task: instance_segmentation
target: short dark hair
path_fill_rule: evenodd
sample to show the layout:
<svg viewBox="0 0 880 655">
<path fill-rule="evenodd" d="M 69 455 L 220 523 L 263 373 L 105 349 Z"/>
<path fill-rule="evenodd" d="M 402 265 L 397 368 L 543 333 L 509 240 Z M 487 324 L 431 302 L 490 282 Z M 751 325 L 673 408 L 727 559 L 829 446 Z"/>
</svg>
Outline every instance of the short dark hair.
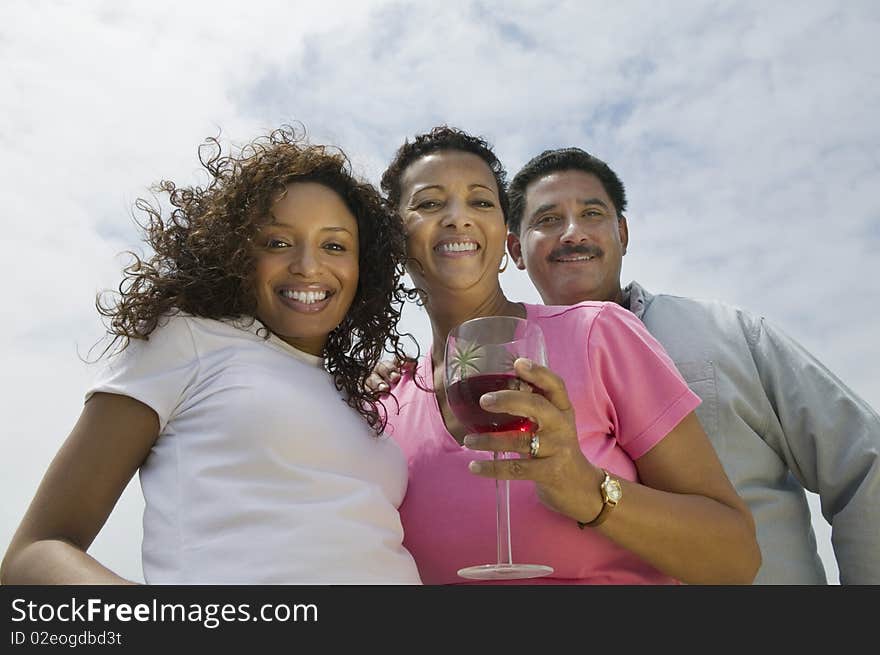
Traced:
<svg viewBox="0 0 880 655">
<path fill-rule="evenodd" d="M 489 143 L 481 137 L 471 135 L 459 129 L 445 125 L 432 128 L 429 132 L 417 135 L 411 142 L 408 138 L 398 149 L 392 161 L 383 174 L 381 180 L 381 187 L 392 207 L 397 208 L 401 194 L 401 178 L 407 167 L 422 157 L 435 152 L 444 151 L 460 151 L 475 154 L 485 162 L 492 172 L 497 185 L 501 209 L 506 223 L 509 215 L 509 205 L 507 193 L 506 171 Z"/>
<path fill-rule="evenodd" d="M 618 215 L 622 215 L 626 208 L 627 201 L 624 186 L 617 174 L 603 161 L 579 148 L 570 147 L 560 149 L 546 150 L 529 161 L 513 178 L 508 192 L 510 211 L 508 226 L 509 231 L 519 234 L 526 203 L 526 190 L 529 184 L 535 180 L 555 172 L 574 170 L 581 171 L 594 175 L 598 178 L 614 205 Z"/>
</svg>

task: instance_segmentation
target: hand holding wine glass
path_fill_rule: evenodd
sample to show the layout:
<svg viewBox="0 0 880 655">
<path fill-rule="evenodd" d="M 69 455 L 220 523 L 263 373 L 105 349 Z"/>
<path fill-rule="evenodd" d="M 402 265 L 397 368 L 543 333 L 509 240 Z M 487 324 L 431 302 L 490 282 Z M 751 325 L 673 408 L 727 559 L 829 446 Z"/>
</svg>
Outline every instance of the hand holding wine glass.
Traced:
<svg viewBox="0 0 880 655">
<path fill-rule="evenodd" d="M 534 482 L 538 498 L 547 508 L 576 520 L 588 520 L 601 510 L 600 497 L 595 491 L 603 478 L 603 471 L 586 458 L 579 443 L 574 413 L 564 381 L 550 369 L 535 362 L 520 360 L 515 364 L 515 371 L 519 379 L 537 389 L 541 389 L 541 394 L 525 394 L 512 391 L 502 391 L 481 397 L 481 404 L 484 410 L 528 417 L 539 424 L 534 433 L 536 440 L 528 434 L 506 433 L 480 433 L 466 436 L 464 443 L 469 449 L 493 452 L 502 451 L 518 453 L 527 459 L 480 460 L 471 463 L 470 472 L 498 480 L 530 480 Z"/>
<path fill-rule="evenodd" d="M 487 411 L 480 404 L 480 398 L 487 393 L 505 390 L 534 391 L 530 385 L 518 378 L 514 370 L 514 363 L 520 356 L 544 365 L 546 359 L 543 335 L 538 327 L 521 318 L 500 316 L 492 316 L 466 321 L 450 332 L 447 339 L 445 357 L 445 383 L 447 399 L 452 412 L 470 431 L 480 433 L 509 433 L 530 434 L 538 427 L 527 417 Z M 517 579 L 543 576 L 553 572 L 551 567 L 538 564 L 514 564 L 512 560 L 509 515 L 509 480 L 496 481 L 496 509 L 497 555 L 495 563 L 466 567 L 457 573 L 463 577 L 477 579 Z M 492 453 L 496 461 L 503 456 L 497 450 Z"/>
</svg>

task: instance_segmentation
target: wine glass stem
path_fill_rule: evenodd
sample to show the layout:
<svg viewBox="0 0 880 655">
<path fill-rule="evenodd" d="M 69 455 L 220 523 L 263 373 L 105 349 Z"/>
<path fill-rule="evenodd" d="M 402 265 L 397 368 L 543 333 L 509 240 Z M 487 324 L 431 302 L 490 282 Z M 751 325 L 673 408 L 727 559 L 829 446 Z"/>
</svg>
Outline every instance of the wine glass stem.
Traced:
<svg viewBox="0 0 880 655">
<path fill-rule="evenodd" d="M 509 480 L 496 480 L 496 518 L 497 540 L 497 558 L 498 564 L 512 564 L 511 536 L 510 528 Z M 496 462 L 507 458 L 507 453 L 501 453 L 495 452 L 493 455 Z"/>
</svg>

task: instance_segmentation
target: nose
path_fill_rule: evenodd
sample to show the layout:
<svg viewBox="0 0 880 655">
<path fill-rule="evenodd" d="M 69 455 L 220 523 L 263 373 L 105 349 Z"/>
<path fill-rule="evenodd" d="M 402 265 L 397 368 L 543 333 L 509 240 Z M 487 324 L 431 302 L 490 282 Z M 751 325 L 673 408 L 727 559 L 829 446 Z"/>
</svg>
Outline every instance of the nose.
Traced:
<svg viewBox="0 0 880 655">
<path fill-rule="evenodd" d="M 288 269 L 290 273 L 304 277 L 311 277 L 317 272 L 320 266 L 320 262 L 316 248 L 306 244 L 301 245 L 289 248 L 290 252 L 289 256 Z"/>
<path fill-rule="evenodd" d="M 442 216 L 442 223 L 443 227 L 451 227 L 455 228 L 470 227 L 472 224 L 472 220 L 469 214 L 469 207 L 466 202 L 456 199 L 450 199 L 447 203 L 445 210 Z"/>
<path fill-rule="evenodd" d="M 563 232 L 561 238 L 562 242 L 575 244 L 584 242 L 589 239 L 587 227 L 574 215 L 568 215 L 565 219 Z"/>
</svg>

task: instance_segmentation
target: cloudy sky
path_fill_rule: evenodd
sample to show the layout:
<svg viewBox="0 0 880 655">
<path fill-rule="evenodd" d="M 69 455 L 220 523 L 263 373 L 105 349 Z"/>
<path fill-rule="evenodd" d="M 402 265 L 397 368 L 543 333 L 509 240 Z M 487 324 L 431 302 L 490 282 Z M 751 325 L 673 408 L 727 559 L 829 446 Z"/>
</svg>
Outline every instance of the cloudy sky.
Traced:
<svg viewBox="0 0 880 655">
<path fill-rule="evenodd" d="M 763 314 L 799 340 L 875 408 L 880 406 L 878 326 L 880 322 L 880 89 L 880 4 L 872 0 L 780 2 L 442 2 L 349 2 L 149 2 L 4 0 L 0 8 L 0 194 L 5 233 L 0 246 L 5 315 L 0 327 L 3 368 L 0 547 L 5 548 L 49 461 L 76 420 L 94 367 L 80 361 L 103 333 L 94 305 L 95 292 L 116 286 L 125 249 L 136 248 L 139 237 L 131 218 L 131 204 L 159 179 L 200 183 L 195 148 L 206 137 L 220 133 L 225 143 L 238 146 L 284 122 L 302 121 L 313 141 L 341 145 L 360 172 L 374 183 L 402 139 L 445 122 L 489 138 L 511 174 L 543 148 L 578 145 L 608 161 L 627 183 L 631 245 L 624 263 L 624 279 L 637 279 L 651 290 L 725 300 Z M 90 551 L 121 574 L 140 580 L 141 498 L 135 478 Z M 501 279 L 511 298 L 540 302 L 524 274 L 509 269 Z M 829 577 L 838 579 L 823 518 L 814 521 Z M 412 307 L 403 321 L 425 343 L 429 331 L 425 314 Z"/>
</svg>

